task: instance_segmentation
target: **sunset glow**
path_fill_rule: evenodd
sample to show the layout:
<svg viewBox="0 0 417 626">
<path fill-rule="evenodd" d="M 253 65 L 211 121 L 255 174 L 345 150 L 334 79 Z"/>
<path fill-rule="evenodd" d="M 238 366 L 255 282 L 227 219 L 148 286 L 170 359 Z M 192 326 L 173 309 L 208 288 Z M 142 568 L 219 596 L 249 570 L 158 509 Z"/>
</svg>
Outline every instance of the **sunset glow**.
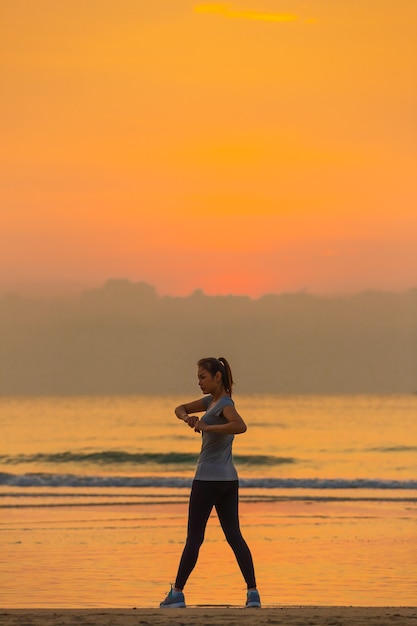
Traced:
<svg viewBox="0 0 417 626">
<path fill-rule="evenodd" d="M 262 12 L 251 10 L 241 10 L 232 8 L 230 5 L 222 3 L 204 3 L 196 6 L 194 10 L 198 13 L 214 13 L 225 17 L 250 19 L 277 22 L 282 22 L 293 21 L 297 19 L 297 16 L 289 14 L 285 14 Z"/>
<path fill-rule="evenodd" d="M 308 290 L 317 293 L 351 292 L 366 289 L 406 290 L 417 285 L 417 195 L 415 187 L 417 63 L 417 17 L 414 0 L 400 0 L 400 4 L 361 2 L 242 0 L 221 3 L 184 0 L 111 0 L 103 4 L 97 0 L 3 0 L 0 9 L 2 27 L 1 171 L 0 292 L 78 289 L 100 284 L 112 277 L 148 281 L 162 294 L 185 295 L 199 288 L 210 294 L 247 294 L 255 297 L 268 292 Z"/>
</svg>

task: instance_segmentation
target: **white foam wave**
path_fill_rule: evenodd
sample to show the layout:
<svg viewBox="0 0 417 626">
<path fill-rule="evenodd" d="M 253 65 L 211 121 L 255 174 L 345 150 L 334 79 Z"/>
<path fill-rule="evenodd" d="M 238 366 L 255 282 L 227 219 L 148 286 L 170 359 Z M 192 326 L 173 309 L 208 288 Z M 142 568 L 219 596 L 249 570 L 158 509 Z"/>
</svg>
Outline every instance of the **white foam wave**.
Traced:
<svg viewBox="0 0 417 626">
<path fill-rule="evenodd" d="M 119 488 L 139 487 L 170 488 L 189 488 L 193 479 L 181 477 L 171 477 L 150 476 L 146 477 L 124 476 L 103 476 L 50 473 L 26 473 L 22 474 L 0 473 L 0 485 L 19 487 L 73 487 L 106 488 L 110 487 Z M 362 479 L 316 478 L 240 478 L 240 488 L 273 489 L 306 489 L 323 490 L 334 489 L 338 490 L 353 489 L 398 490 L 417 490 L 417 480 Z"/>
</svg>

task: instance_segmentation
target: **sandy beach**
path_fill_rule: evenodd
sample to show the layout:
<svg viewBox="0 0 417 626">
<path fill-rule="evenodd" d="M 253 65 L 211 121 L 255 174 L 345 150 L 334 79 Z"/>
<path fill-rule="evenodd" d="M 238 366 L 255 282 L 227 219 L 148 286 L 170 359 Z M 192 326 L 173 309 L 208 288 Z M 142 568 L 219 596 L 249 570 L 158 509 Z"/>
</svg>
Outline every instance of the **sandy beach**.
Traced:
<svg viewBox="0 0 417 626">
<path fill-rule="evenodd" d="M 384 626 L 388 624 L 394 624 L 401 626 L 417 624 L 417 607 L 323 607 L 303 606 L 296 607 L 268 608 L 249 610 L 243 608 L 211 607 L 188 608 L 184 610 L 135 609 L 67 609 L 63 610 L 49 609 L 4 609 L 0 611 L 0 623 L 5 626 L 133 626 L 141 625 L 160 626 L 173 622 L 186 626 L 239 626 L 244 622 L 246 626 L 262 626 L 278 624 L 296 626 L 300 625 L 323 626 Z"/>
</svg>

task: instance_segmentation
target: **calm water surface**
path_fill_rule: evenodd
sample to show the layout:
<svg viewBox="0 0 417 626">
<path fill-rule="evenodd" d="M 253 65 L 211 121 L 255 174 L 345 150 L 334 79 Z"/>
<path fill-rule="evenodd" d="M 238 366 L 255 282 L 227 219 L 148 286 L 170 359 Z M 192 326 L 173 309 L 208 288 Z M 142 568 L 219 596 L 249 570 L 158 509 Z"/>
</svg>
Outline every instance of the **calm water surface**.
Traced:
<svg viewBox="0 0 417 626">
<path fill-rule="evenodd" d="M 173 581 L 185 537 L 188 493 L 202 437 L 177 420 L 172 409 L 185 398 L 144 396 L 97 398 L 0 398 L 2 433 L 0 444 L 0 604 L 4 607 L 88 607 L 157 606 Z M 241 481 L 241 525 L 253 554 L 264 605 L 308 604 L 415 605 L 415 571 L 417 563 L 417 396 L 298 397 L 236 395 L 235 401 L 248 426 L 248 432 L 235 438 L 234 454 Z M 188 604 L 243 604 L 245 586 L 214 514 L 209 523 L 199 561 L 185 590 Z"/>
</svg>

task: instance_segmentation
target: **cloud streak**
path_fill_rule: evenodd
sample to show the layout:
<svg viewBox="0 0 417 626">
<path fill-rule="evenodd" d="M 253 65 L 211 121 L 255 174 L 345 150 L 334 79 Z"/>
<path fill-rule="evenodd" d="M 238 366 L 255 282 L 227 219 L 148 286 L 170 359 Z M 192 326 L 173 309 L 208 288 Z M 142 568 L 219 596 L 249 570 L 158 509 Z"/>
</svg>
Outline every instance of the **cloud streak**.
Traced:
<svg viewBox="0 0 417 626">
<path fill-rule="evenodd" d="M 264 12 L 253 10 L 241 10 L 233 8 L 228 4 L 211 2 L 199 4 L 194 7 L 194 12 L 202 14 L 214 14 L 229 18 L 236 18 L 260 21 L 277 22 L 293 22 L 299 19 L 297 15 L 291 14 L 286 14 L 270 12 Z"/>
</svg>

